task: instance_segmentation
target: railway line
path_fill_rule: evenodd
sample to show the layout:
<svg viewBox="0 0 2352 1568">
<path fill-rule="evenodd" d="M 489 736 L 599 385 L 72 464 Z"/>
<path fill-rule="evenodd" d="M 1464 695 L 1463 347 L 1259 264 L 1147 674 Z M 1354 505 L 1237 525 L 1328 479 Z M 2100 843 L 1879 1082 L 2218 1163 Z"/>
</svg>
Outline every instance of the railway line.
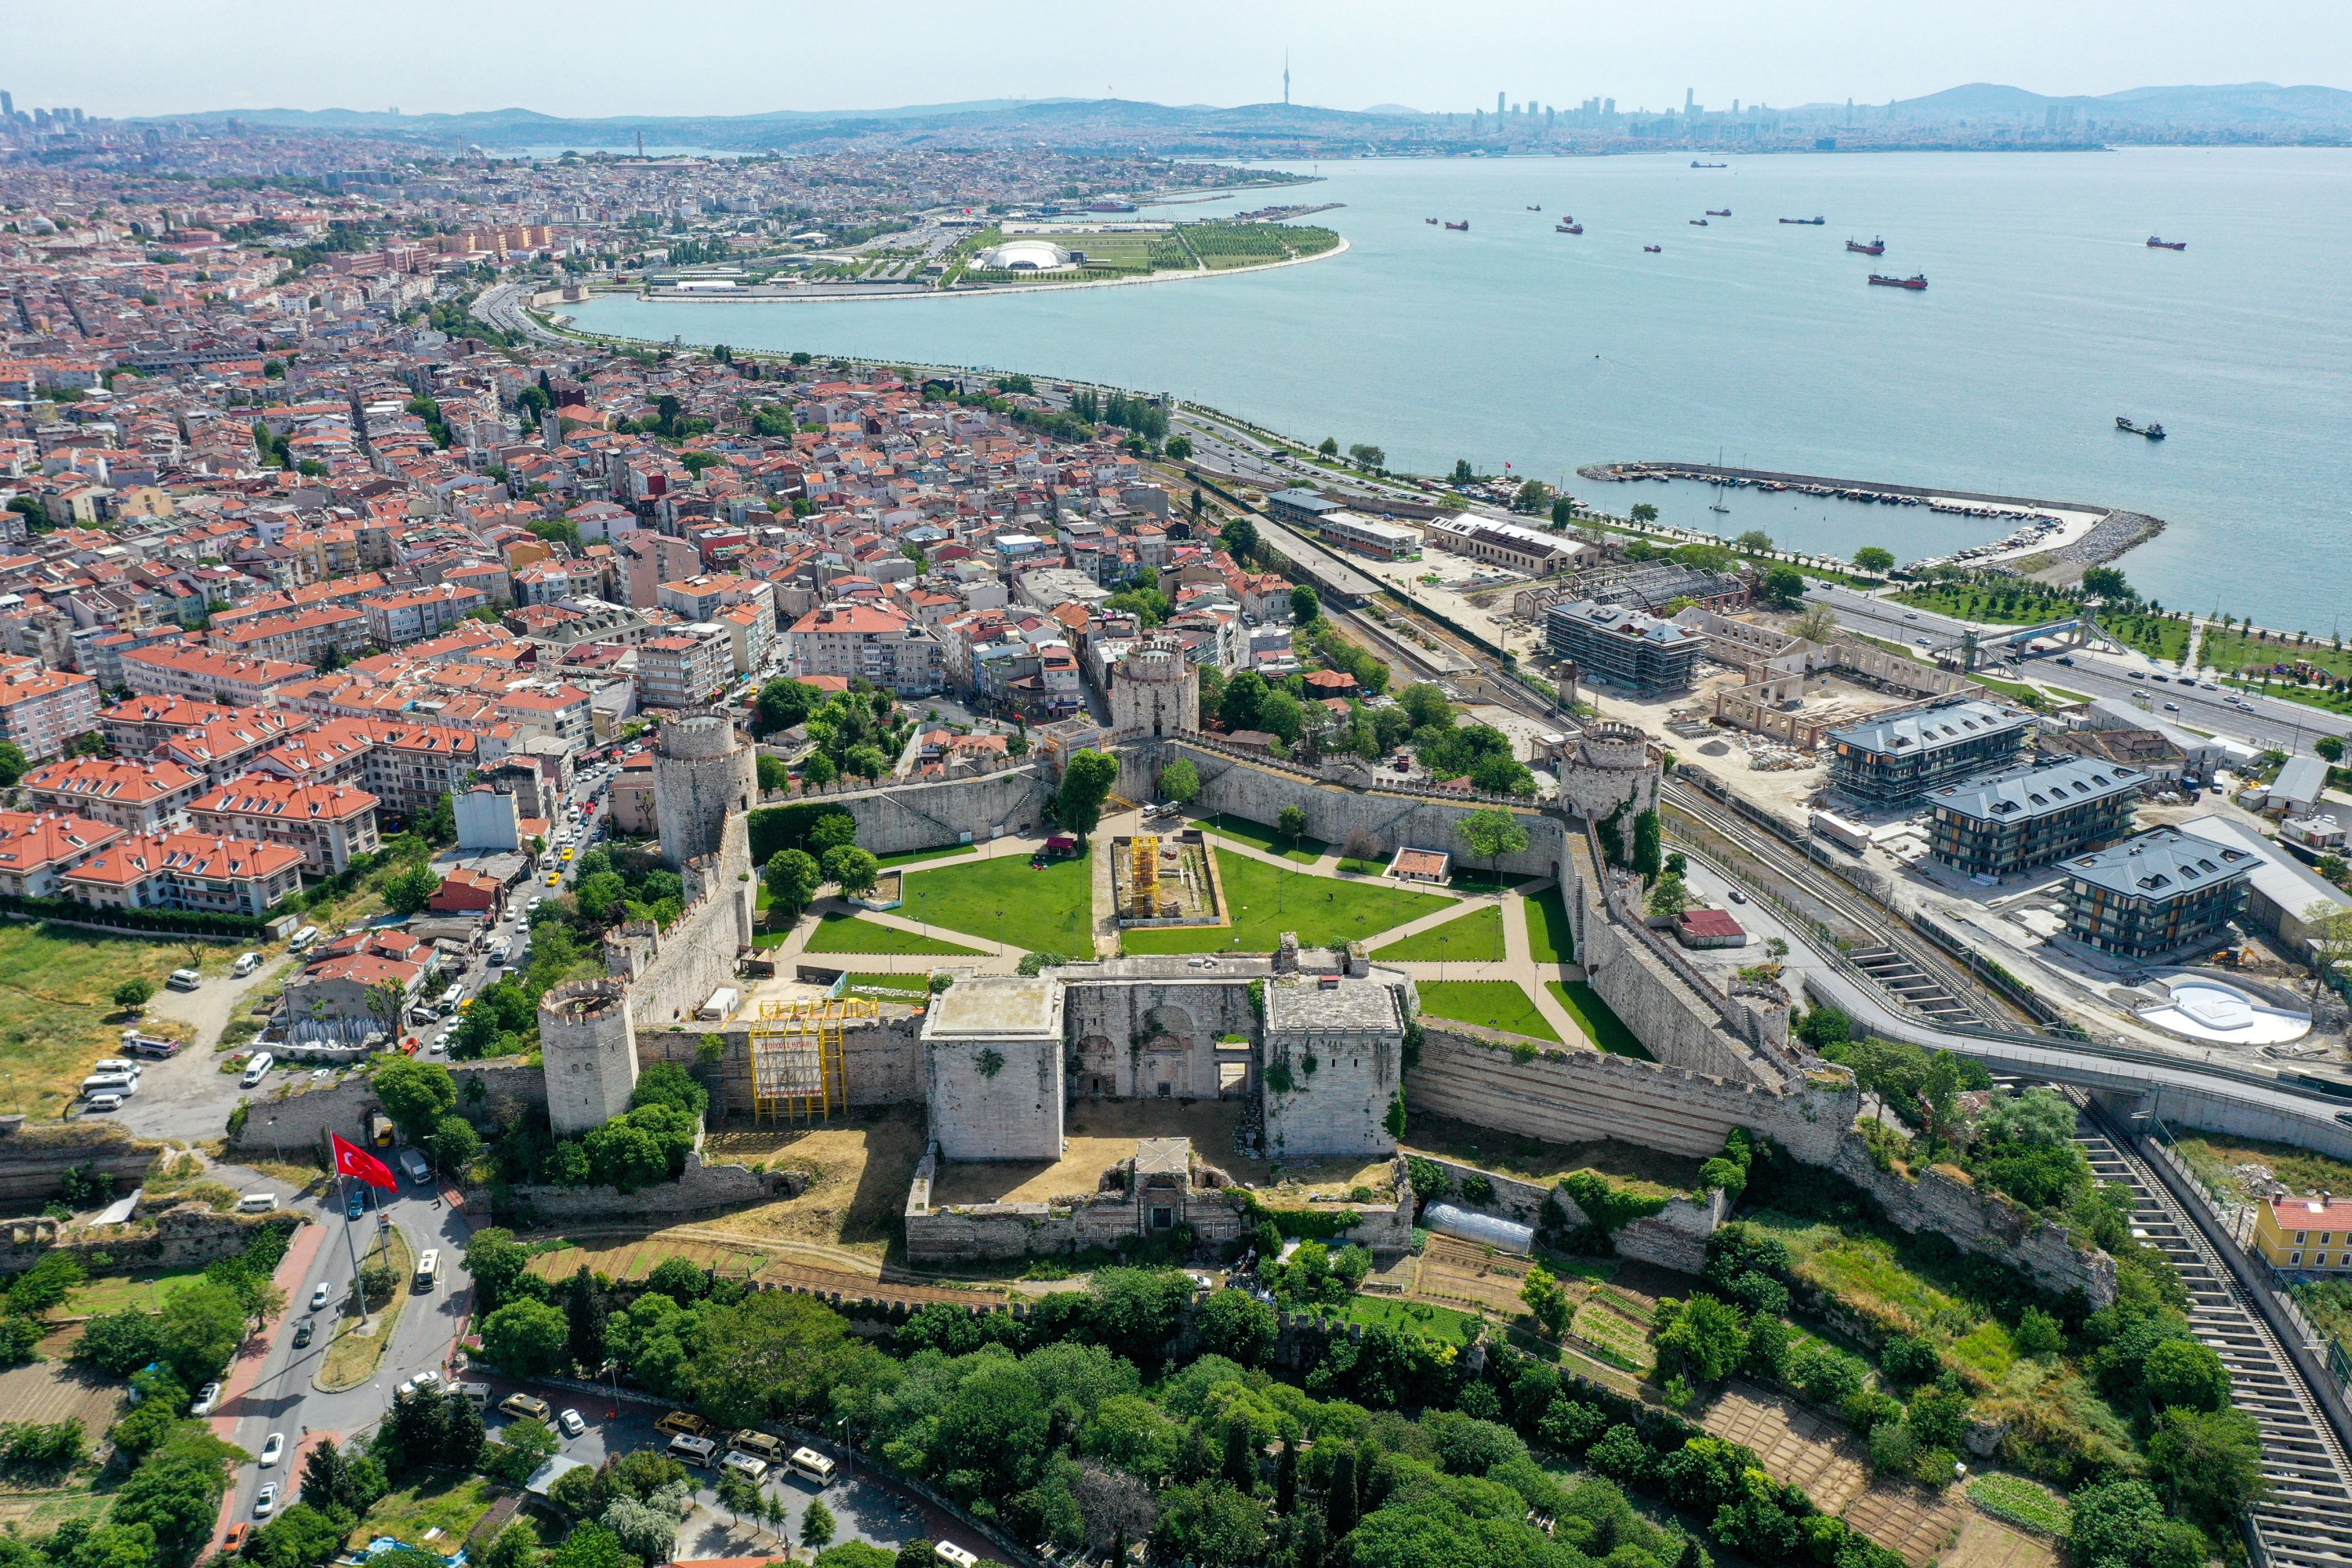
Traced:
<svg viewBox="0 0 2352 1568">
<path fill-rule="evenodd" d="M 2099 1180 L 2126 1186 L 2132 1194 L 2134 1232 L 2172 1264 L 2189 1292 L 2188 1317 L 2196 1338 L 2214 1350 L 2231 1376 L 2231 1405 L 2252 1416 L 2260 1429 L 2263 1471 L 2270 1494 L 2249 1510 L 2249 1524 L 2260 1546 L 2253 1560 L 2284 1568 L 2342 1568 L 2352 1562 L 2352 1463 L 2302 1373 L 2200 1230 L 2102 1111 L 2087 1107 L 2075 1138 Z"/>
</svg>

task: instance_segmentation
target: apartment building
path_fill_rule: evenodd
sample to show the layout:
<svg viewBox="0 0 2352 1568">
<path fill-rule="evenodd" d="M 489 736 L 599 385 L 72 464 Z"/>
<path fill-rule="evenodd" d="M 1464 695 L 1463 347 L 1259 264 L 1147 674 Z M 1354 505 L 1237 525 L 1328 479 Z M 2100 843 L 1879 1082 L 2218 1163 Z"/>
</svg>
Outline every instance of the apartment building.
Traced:
<svg viewBox="0 0 2352 1568">
<path fill-rule="evenodd" d="M 909 696 L 930 694 L 940 689 L 944 654 L 938 639 L 898 609 L 882 605 L 835 603 L 819 606 L 795 621 L 790 632 L 792 668 L 796 677 L 826 676 L 865 679 L 872 685 Z"/>
<path fill-rule="evenodd" d="M 135 696 L 100 710 L 98 727 L 110 747 L 121 755 L 144 756 L 171 738 L 225 719 L 278 717 L 283 710 L 246 710 L 222 704 L 172 696 Z"/>
<path fill-rule="evenodd" d="M 213 647 L 236 656 L 319 665 L 333 658 L 356 656 L 370 649 L 371 637 L 367 617 L 359 610 L 344 605 L 320 605 L 284 614 L 253 616 L 225 626 L 215 626 L 206 635 Z"/>
<path fill-rule="evenodd" d="M 2031 714 L 1978 699 L 1961 699 L 1874 719 L 1829 733 L 1832 789 L 1874 807 L 1894 807 L 1908 804 L 1927 793 L 1976 774 L 2000 770 L 2014 763 L 2037 722 Z"/>
<path fill-rule="evenodd" d="M 351 721 L 371 742 L 362 776 L 362 786 L 379 799 L 383 809 L 411 818 L 432 809 L 442 795 L 455 795 L 481 762 L 480 737 L 469 731 L 446 726 L 383 721 Z"/>
<path fill-rule="evenodd" d="M 2289 1271 L 2334 1274 L 2352 1271 L 2352 1197 L 2323 1193 L 2314 1195 L 2273 1197 L 2256 1207 L 2253 1246 L 2274 1268 Z"/>
<path fill-rule="evenodd" d="M 247 658 L 217 650 L 183 643 L 164 643 L 124 652 L 121 658 L 124 683 L 134 695 L 172 696 L 242 707 L 274 707 L 278 690 L 316 674 L 311 665 L 269 658 Z"/>
<path fill-rule="evenodd" d="M 1547 613 L 1547 647 L 1553 658 L 1574 659 L 1585 679 L 1612 684 L 1642 697 L 1655 697 L 1689 689 L 1706 641 L 1676 624 L 1630 607 L 1581 600 L 1552 606 Z"/>
<path fill-rule="evenodd" d="M 379 647 L 396 647 L 444 633 L 490 604 L 488 595 L 480 591 L 449 583 L 404 591 L 365 600 L 361 606 L 370 636 Z"/>
<path fill-rule="evenodd" d="M 338 874 L 348 868 L 354 856 L 373 854 L 381 846 L 376 821 L 376 796 L 348 785 L 303 784 L 255 773 L 205 793 L 188 808 L 194 831 L 291 847 L 302 854 L 306 872 L 321 877 Z"/>
<path fill-rule="evenodd" d="M 308 728 L 313 722 L 306 717 L 283 714 L 272 710 L 226 710 L 226 716 L 168 736 L 149 752 L 152 757 L 171 761 L 202 775 L 209 784 L 217 784 L 249 771 L 263 756 Z"/>
<path fill-rule="evenodd" d="M 640 707 L 647 709 L 680 709 L 709 704 L 723 692 L 736 672 L 731 639 L 725 627 L 708 623 L 686 626 L 663 636 L 649 637 L 638 647 L 635 689 Z"/>
<path fill-rule="evenodd" d="M 28 772 L 20 782 L 41 811 L 85 816 L 134 833 L 152 833 L 182 826 L 188 807 L 205 789 L 204 775 L 166 759 L 131 760 L 82 756 L 53 763 Z"/>
<path fill-rule="evenodd" d="M 28 761 L 42 762 L 63 753 L 74 740 L 99 728 L 99 682 L 89 675 L 47 668 L 32 658 L 0 655 L 0 742 L 15 742 Z"/>
<path fill-rule="evenodd" d="M 186 832 L 127 835 L 59 874 L 61 895 L 100 909 L 156 909 L 260 917 L 299 889 L 303 855 L 291 847 Z"/>
<path fill-rule="evenodd" d="M 0 895 L 20 898 L 46 898 L 58 895 L 60 875 L 123 837 L 124 829 L 92 818 L 60 814 L 0 811 Z"/>
<path fill-rule="evenodd" d="M 2042 865 L 2129 833 L 2136 804 L 2150 778 L 2133 767 L 2102 761 L 2071 758 L 2007 773 L 1977 776 L 1929 793 L 1927 801 L 1932 816 L 1931 851 L 1937 859 L 1972 877 L 1995 878 Z"/>
<path fill-rule="evenodd" d="M 2227 925 L 2243 907 L 2252 874 L 2266 862 L 2252 850 L 2207 840 L 2169 828 L 2157 828 L 2108 848 L 2063 863 L 2068 931 L 2087 945 L 2128 959 L 2143 962 L 2222 939 Z"/>
</svg>

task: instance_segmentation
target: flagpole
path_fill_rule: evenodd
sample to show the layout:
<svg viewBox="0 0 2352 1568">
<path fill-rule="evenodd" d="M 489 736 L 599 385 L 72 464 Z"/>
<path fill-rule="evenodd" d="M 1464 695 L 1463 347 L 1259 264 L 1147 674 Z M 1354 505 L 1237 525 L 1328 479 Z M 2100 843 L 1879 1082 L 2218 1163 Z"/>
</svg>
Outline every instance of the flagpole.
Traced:
<svg viewBox="0 0 2352 1568">
<path fill-rule="evenodd" d="M 366 1314 L 366 1307 L 360 1257 L 356 1245 L 355 1228 L 349 1217 L 348 1199 L 349 1190 L 347 1185 L 342 1191 L 345 1200 L 347 1237 L 354 1269 L 354 1289 L 358 1294 L 361 1316 L 363 1320 Z M 346 1183 L 352 1178 L 343 1174 L 341 1179 Z"/>
</svg>

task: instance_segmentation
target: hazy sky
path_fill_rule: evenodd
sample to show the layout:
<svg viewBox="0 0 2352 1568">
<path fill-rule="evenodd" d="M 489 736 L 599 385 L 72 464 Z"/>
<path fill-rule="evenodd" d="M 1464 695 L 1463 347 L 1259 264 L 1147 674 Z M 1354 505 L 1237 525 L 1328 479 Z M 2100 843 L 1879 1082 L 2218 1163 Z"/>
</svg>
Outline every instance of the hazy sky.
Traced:
<svg viewBox="0 0 2352 1568">
<path fill-rule="evenodd" d="M 1278 99 L 1284 50 L 1291 52 L 1295 100 L 1349 109 L 1394 101 L 1431 110 L 1491 105 L 1496 91 L 1550 103 L 1612 95 L 1622 108 L 1679 106 L 1686 86 L 1706 105 L 1888 100 L 1983 79 L 2053 93 L 2102 92 L 2145 85 L 2264 80 L 2352 87 L 2352 8 L 2339 0 L 1191 0 L 1187 5 L 1001 5 L 961 0 L 686 0 L 504 5 L 493 0 L 100 0 L 83 5 L 0 0 L 0 81 L 22 108 L 70 104 L 95 114 L 152 114 L 245 106 L 462 110 L 518 106 L 566 115 L 721 113 L 883 106 L 975 99 L 1106 95 L 1176 103 L 1236 104 Z"/>
</svg>

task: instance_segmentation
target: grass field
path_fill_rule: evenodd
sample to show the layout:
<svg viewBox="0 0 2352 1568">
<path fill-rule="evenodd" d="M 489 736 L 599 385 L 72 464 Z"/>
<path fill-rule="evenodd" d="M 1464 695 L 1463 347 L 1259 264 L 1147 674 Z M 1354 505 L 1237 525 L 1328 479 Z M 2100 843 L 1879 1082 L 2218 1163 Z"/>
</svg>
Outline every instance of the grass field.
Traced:
<svg viewBox="0 0 2352 1568">
<path fill-rule="evenodd" d="M 380 1500 L 353 1531 L 347 1543 L 352 1550 L 362 1550 L 375 1537 L 385 1536 L 445 1555 L 453 1554 L 495 1502 L 499 1489 L 484 1477 L 473 1476 L 457 1479 L 437 1479 L 435 1482 L 390 1494 Z M 440 1531 L 426 1542 L 426 1531 Z"/>
<path fill-rule="evenodd" d="M 570 1279 L 582 1267 L 618 1283 L 641 1279 L 667 1258 L 683 1258 L 703 1268 L 736 1277 L 750 1277 L 767 1261 L 761 1252 L 656 1235 L 609 1243 L 595 1238 L 534 1256 L 527 1268 L 533 1276 L 551 1282 Z"/>
<path fill-rule="evenodd" d="M 877 864 L 884 869 L 908 864 L 977 853 L 977 845 L 957 843 L 917 850 L 900 852 L 877 858 Z"/>
<path fill-rule="evenodd" d="M 1502 910 L 1498 906 L 1489 906 L 1376 949 L 1378 958 L 1384 962 L 1501 962 L 1507 957 Z"/>
<path fill-rule="evenodd" d="M 2071 1526 L 2071 1509 L 2066 1500 L 2042 1485 L 2022 1477 L 1995 1472 L 1974 1476 L 1967 1484 L 1968 1497 L 1988 1514 L 2042 1534 L 2062 1538 Z"/>
<path fill-rule="evenodd" d="M 830 915 L 824 917 L 804 945 L 804 952 L 819 953 L 857 953 L 976 955 L 977 950 L 887 926 L 860 917 Z"/>
<path fill-rule="evenodd" d="M 1123 939 L 1128 951 L 1136 954 L 1227 951 L 1263 952 L 1275 951 L 1283 931 L 1295 931 L 1303 946 L 1329 946 L 1337 942 L 1366 939 L 1395 926 L 1447 907 L 1454 900 L 1369 883 L 1289 872 L 1243 855 L 1217 850 L 1217 867 L 1231 910 L 1231 926 L 1128 931 Z"/>
<path fill-rule="evenodd" d="M 176 1286 L 203 1279 L 202 1269 L 173 1272 L 94 1277 L 73 1291 L 59 1312 L 77 1317 L 97 1316 L 131 1306 L 151 1313 L 161 1310 L 163 1294 Z"/>
<path fill-rule="evenodd" d="M 1283 840 L 1269 826 L 1229 815 L 1221 815 L 1200 821 L 1198 825 L 1213 833 L 1303 864 L 1311 864 L 1329 849 L 1323 842 L 1307 837 L 1294 840 Z"/>
<path fill-rule="evenodd" d="M 1462 1022 L 1558 1043 L 1561 1038 L 1523 987 L 1511 982 L 1420 982 L 1417 985 L 1423 1015 L 1431 1017 Z"/>
<path fill-rule="evenodd" d="M 1560 889 L 1556 885 L 1525 901 L 1526 911 L 1532 959 L 1538 963 L 1560 963 L 1575 962 L 1573 933 Z"/>
<path fill-rule="evenodd" d="M 1435 1303 L 1399 1300 L 1358 1295 L 1349 1298 L 1335 1315 L 1344 1321 L 1360 1322 L 1368 1326 L 1383 1325 L 1422 1334 L 1425 1337 L 1457 1345 L 1465 1342 L 1471 1329 L 1489 1320 Z"/>
<path fill-rule="evenodd" d="M 170 971 L 189 964 L 192 948 L 185 944 L 119 937 L 49 925 L 0 921 L 0 1110 L 55 1117 L 73 1097 L 92 1061 L 113 1051 L 122 1024 L 110 994 L 125 979 L 145 977 L 160 990 Z M 238 950 L 230 944 L 194 943 L 201 967 L 215 975 L 226 971 Z"/>
<path fill-rule="evenodd" d="M 1409 1152 L 1435 1154 L 1546 1186 L 1555 1185 L 1570 1173 L 1591 1169 L 1640 1196 L 1673 1197 L 1696 1192 L 1701 1161 L 1626 1142 L 1598 1141 L 1565 1144 L 1548 1143 L 1465 1123 L 1415 1112 L 1405 1141 Z"/>
<path fill-rule="evenodd" d="M 1654 1058 L 1587 982 L 1546 981 L 1547 988 L 1582 1026 L 1596 1047 L 1603 1052 L 1649 1060 Z"/>
<path fill-rule="evenodd" d="M 904 878 L 904 900 L 897 916 L 975 935 L 1030 951 L 1055 951 L 1083 958 L 1093 955 L 1092 859 L 1085 857 L 1054 862 L 1041 871 L 1018 856 L 1005 856 L 917 873 Z"/>
<path fill-rule="evenodd" d="M 1853 1234 L 1828 1224 L 1798 1222 L 1766 1209 L 1746 1216 L 1780 1233 L 1790 1249 L 1793 1272 L 1881 1331 L 1916 1334 L 1934 1342 L 1979 1388 L 2000 1386 L 2021 1358 L 2006 1327 L 1907 1264 L 1891 1243 L 1875 1236 Z"/>
<path fill-rule="evenodd" d="M 2352 1164 L 2292 1146 L 2252 1139 L 2201 1133 L 2179 1137 L 2175 1147 L 2204 1183 L 2229 1202 L 2248 1202 L 2252 1194 L 2235 1172 L 2241 1163 L 2267 1166 L 2274 1178 L 2296 1193 L 2326 1191 L 2335 1193 L 2352 1192 Z"/>
</svg>

